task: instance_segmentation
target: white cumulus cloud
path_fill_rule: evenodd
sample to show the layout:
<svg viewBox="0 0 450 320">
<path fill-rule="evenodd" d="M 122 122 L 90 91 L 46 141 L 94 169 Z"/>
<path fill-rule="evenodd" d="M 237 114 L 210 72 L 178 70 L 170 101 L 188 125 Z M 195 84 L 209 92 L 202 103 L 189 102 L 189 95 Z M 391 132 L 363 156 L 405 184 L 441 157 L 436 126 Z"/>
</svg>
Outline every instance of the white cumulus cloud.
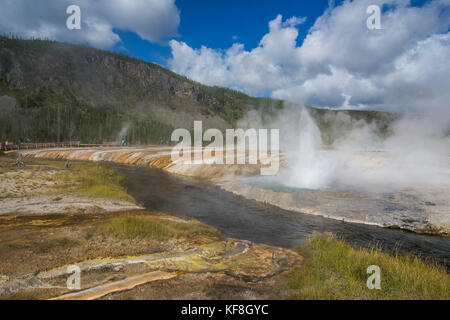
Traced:
<svg viewBox="0 0 450 320">
<path fill-rule="evenodd" d="M 433 0 L 420 7 L 411 6 L 409 0 L 348 0 L 337 6 L 331 6 L 315 22 L 301 45 L 297 45 L 298 31 L 304 18 L 292 18 L 285 20 L 279 15 L 269 23 L 269 32 L 265 34 L 256 48 L 247 51 L 242 44 L 236 43 L 229 49 L 220 50 L 204 47 L 193 49 L 186 43 L 174 40 L 170 42 L 172 57 L 168 63 L 172 70 L 209 85 L 225 86 L 241 90 L 253 95 L 266 95 L 321 107 L 341 107 L 379 108 L 394 110 L 422 111 L 427 108 L 432 109 L 449 110 L 450 74 L 450 32 L 450 0 Z M 379 5 L 382 9 L 381 30 L 369 30 L 365 24 L 369 15 L 365 12 L 369 5 Z"/>
<path fill-rule="evenodd" d="M 42 38 L 88 44 L 100 48 L 110 48 L 121 40 L 115 29 L 133 31 L 143 39 L 153 42 L 159 42 L 177 35 L 177 31 L 180 20 L 179 12 L 173 0 L 44 0 L 34 1 L 26 0 L 0 0 L 0 33 L 12 34 L 27 38 L 31 37 Z M 66 12 L 68 5 L 77 5 L 81 8 L 82 30 L 67 30 L 66 25 L 66 20 L 69 16 Z"/>
</svg>

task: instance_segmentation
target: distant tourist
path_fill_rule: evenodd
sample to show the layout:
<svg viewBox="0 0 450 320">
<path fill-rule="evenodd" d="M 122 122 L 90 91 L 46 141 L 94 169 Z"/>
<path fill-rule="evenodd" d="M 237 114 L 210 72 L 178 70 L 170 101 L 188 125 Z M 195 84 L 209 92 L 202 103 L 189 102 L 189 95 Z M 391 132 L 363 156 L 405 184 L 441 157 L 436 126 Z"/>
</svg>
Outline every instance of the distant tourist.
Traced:
<svg viewBox="0 0 450 320">
<path fill-rule="evenodd" d="M 22 160 L 22 155 L 23 154 L 19 153 L 17 158 L 16 161 L 16 166 L 20 167 L 24 167 L 25 165 Z"/>
</svg>

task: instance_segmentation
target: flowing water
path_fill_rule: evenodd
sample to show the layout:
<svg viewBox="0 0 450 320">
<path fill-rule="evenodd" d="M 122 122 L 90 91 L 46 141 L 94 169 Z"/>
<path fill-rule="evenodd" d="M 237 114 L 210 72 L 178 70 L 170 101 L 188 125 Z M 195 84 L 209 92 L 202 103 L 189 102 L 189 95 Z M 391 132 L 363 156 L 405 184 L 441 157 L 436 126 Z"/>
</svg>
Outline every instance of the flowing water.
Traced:
<svg viewBox="0 0 450 320">
<path fill-rule="evenodd" d="M 433 257 L 443 264 L 450 270 L 450 239 L 444 237 L 421 235 L 406 231 L 389 229 L 369 225 L 349 223 L 306 214 L 291 212 L 239 197 L 210 184 L 203 183 L 194 179 L 170 174 L 158 169 L 154 169 L 119 165 L 112 165 L 125 175 L 127 179 L 129 193 L 133 196 L 149 210 L 180 217 L 191 217 L 217 228 L 225 236 L 260 243 L 291 248 L 304 242 L 314 231 L 323 232 L 332 232 L 356 247 L 371 247 L 378 245 L 387 250 L 398 250 L 404 253 L 412 253 L 427 257 Z"/>
</svg>

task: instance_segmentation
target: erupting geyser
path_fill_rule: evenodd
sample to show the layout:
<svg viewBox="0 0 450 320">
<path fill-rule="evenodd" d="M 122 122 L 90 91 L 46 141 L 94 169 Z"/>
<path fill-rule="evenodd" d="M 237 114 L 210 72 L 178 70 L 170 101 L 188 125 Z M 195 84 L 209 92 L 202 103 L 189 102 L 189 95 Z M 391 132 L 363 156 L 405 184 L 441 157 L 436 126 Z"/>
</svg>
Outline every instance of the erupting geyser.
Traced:
<svg viewBox="0 0 450 320">
<path fill-rule="evenodd" d="M 320 189 L 329 187 L 333 182 L 334 173 L 336 168 L 336 162 L 329 158 L 327 158 L 322 149 L 322 142 L 321 133 L 315 122 L 311 117 L 306 108 L 302 108 L 299 123 L 299 131 L 295 149 L 293 150 L 288 172 L 289 172 L 289 177 L 285 183 L 292 187 L 310 189 Z"/>
</svg>

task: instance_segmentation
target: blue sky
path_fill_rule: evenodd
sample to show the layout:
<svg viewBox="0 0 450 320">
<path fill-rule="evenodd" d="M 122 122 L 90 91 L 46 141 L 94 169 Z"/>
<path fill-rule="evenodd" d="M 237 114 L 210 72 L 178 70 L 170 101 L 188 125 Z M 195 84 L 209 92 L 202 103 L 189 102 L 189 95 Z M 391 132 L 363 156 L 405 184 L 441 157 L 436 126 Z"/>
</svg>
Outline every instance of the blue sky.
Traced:
<svg viewBox="0 0 450 320">
<path fill-rule="evenodd" d="M 186 42 L 195 49 L 204 46 L 219 49 L 226 49 L 236 42 L 243 43 L 247 50 L 257 47 L 262 37 L 268 30 L 268 22 L 273 19 L 279 14 L 286 18 L 297 16 L 307 17 L 306 21 L 299 30 L 298 45 L 300 45 L 317 18 L 322 15 L 329 6 L 329 0 L 176 0 L 175 3 L 180 12 L 181 20 L 178 30 L 179 35 L 173 38 Z M 121 30 L 115 30 L 123 41 L 115 45 L 114 50 L 137 58 L 167 66 L 167 60 L 171 55 L 171 50 L 167 42 L 153 43 L 143 40 L 133 32 Z M 411 6 L 421 6 L 430 0 L 411 0 Z M 338 6 L 343 0 L 336 0 L 333 5 Z"/>
<path fill-rule="evenodd" d="M 243 43 L 248 50 L 256 47 L 264 34 L 268 32 L 268 22 L 280 14 L 284 17 L 303 16 L 308 18 L 300 29 L 299 40 L 299 45 L 315 21 L 328 7 L 328 0 L 244 0 L 178 0 L 174 1 L 180 12 L 181 21 L 178 30 L 179 36 L 174 38 L 187 43 L 194 48 L 205 46 L 218 49 L 227 49 L 235 42 Z M 116 30 L 123 42 L 115 45 L 114 50 L 129 55 L 166 66 L 166 61 L 171 55 L 171 50 L 167 42 L 157 43 L 149 43 L 132 32 Z"/>
</svg>

